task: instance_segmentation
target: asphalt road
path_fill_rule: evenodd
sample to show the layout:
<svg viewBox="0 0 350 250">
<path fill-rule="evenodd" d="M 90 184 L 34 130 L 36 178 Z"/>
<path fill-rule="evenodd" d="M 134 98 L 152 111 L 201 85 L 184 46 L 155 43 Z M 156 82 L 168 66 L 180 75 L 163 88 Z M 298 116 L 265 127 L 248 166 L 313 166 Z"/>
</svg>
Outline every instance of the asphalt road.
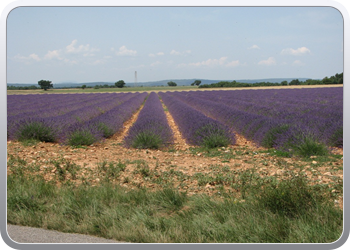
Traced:
<svg viewBox="0 0 350 250">
<path fill-rule="evenodd" d="M 106 239 L 98 237 L 79 234 L 64 233 L 52 230 L 44 230 L 46 229 L 27 227 L 7 224 L 7 231 L 9 236 L 14 242 L 19 243 L 126 243 L 128 242 L 123 242 Z"/>
</svg>

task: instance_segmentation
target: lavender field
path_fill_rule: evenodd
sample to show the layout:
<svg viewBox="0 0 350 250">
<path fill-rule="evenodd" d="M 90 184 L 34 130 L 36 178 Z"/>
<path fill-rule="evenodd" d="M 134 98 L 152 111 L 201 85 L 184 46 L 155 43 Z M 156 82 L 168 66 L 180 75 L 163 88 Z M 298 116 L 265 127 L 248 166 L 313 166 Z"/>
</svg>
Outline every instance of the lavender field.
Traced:
<svg viewBox="0 0 350 250">
<path fill-rule="evenodd" d="M 140 138 L 150 134 L 164 145 L 171 145 L 173 132 L 170 128 L 163 109 L 161 101 L 169 111 L 182 135 L 188 144 L 196 146 L 215 147 L 234 145 L 237 133 L 259 146 L 279 149 L 285 151 L 295 151 L 305 148 L 343 147 L 343 87 L 335 88 L 288 89 L 232 90 L 200 91 L 187 91 L 140 93 L 71 94 L 49 95 L 12 95 L 8 96 L 7 140 L 21 140 L 32 139 L 49 142 L 56 142 L 73 145 L 88 145 L 109 137 L 123 130 L 123 125 L 137 110 L 141 110 L 138 119 L 129 131 L 124 141 L 126 147 L 131 147 L 136 137 Z"/>
</svg>

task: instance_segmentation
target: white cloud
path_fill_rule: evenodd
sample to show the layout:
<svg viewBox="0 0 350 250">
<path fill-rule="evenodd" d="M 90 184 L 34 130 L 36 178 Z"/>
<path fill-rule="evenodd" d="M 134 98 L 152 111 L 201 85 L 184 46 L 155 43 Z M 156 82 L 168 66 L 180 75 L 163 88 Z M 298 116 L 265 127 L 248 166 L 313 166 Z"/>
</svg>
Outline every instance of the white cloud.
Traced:
<svg viewBox="0 0 350 250">
<path fill-rule="evenodd" d="M 240 65 L 240 64 L 239 60 L 235 60 L 237 61 L 232 61 L 226 64 L 225 66 L 228 67 L 235 67 Z"/>
<path fill-rule="evenodd" d="M 116 53 L 116 55 L 121 56 L 136 56 L 137 52 L 138 51 L 132 50 L 127 49 L 125 45 L 123 45 L 123 47 L 122 45 Z M 112 49 L 114 50 L 113 47 Z"/>
<path fill-rule="evenodd" d="M 282 55 L 297 55 L 295 56 L 306 54 L 310 54 L 311 52 L 308 48 L 304 47 L 299 47 L 301 48 L 295 49 L 289 48 L 285 49 L 284 48 L 281 52 Z"/>
<path fill-rule="evenodd" d="M 61 59 L 62 59 L 60 55 L 60 51 L 58 50 L 54 50 L 52 51 L 48 51 L 46 55 L 44 56 L 44 60 L 45 59 L 49 60 L 54 58 Z"/>
<path fill-rule="evenodd" d="M 99 51 L 99 49 L 95 48 L 90 48 L 90 45 L 88 44 L 84 45 L 80 45 L 77 47 L 74 46 L 77 44 L 77 40 L 75 39 L 67 46 L 66 47 L 66 52 L 69 53 L 85 53 L 85 55 L 96 51 Z"/>
<path fill-rule="evenodd" d="M 210 66 L 219 65 L 223 65 L 227 59 L 227 57 L 222 57 L 219 59 L 209 59 L 205 61 L 195 63 L 191 63 L 188 65 L 195 66 Z"/>
<path fill-rule="evenodd" d="M 180 52 L 178 52 L 174 50 L 173 50 L 169 53 L 172 55 L 180 55 Z"/>
<path fill-rule="evenodd" d="M 38 62 L 42 60 L 40 58 L 37 54 L 33 53 L 26 57 L 26 56 L 17 55 L 13 58 L 17 61 L 22 62 L 28 64 L 29 64 L 34 61 Z"/>
<path fill-rule="evenodd" d="M 67 47 L 66 45 L 66 51 L 69 53 L 74 53 L 76 50 L 74 46 L 77 42 L 77 40 L 73 40 Z"/>
<path fill-rule="evenodd" d="M 64 61 L 64 62 L 68 64 L 78 64 L 78 61 L 76 60 L 71 60 L 66 58 L 62 60 Z"/>
<path fill-rule="evenodd" d="M 266 60 L 263 60 L 258 63 L 260 65 L 264 65 L 268 66 L 277 64 L 276 63 L 276 60 L 272 57 L 270 57 Z"/>
<path fill-rule="evenodd" d="M 151 53 L 150 52 L 149 57 L 163 56 L 165 54 L 163 52 L 159 52 L 155 54 Z"/>
<path fill-rule="evenodd" d="M 92 61 L 92 65 L 96 65 L 103 64 L 106 62 L 103 60 L 97 59 L 99 60 L 95 60 L 93 63 Z"/>
<path fill-rule="evenodd" d="M 29 58 L 35 60 L 36 61 L 40 61 L 41 60 L 38 55 L 33 53 L 34 54 L 29 55 Z"/>
<path fill-rule="evenodd" d="M 295 66 L 302 66 L 306 64 L 304 63 L 303 62 L 299 60 L 295 60 L 292 64 Z"/>
<path fill-rule="evenodd" d="M 218 59 L 208 59 L 204 61 L 192 63 L 187 64 L 183 63 L 178 65 L 178 67 L 192 66 L 199 67 L 209 67 L 216 66 L 233 67 L 237 67 L 235 66 L 241 65 L 239 61 L 239 60 L 228 62 L 228 57 L 222 57 Z"/>
<path fill-rule="evenodd" d="M 180 56 L 182 55 L 185 56 L 191 53 L 191 50 L 188 50 L 181 52 L 174 50 L 173 49 L 170 53 L 171 55 Z"/>
<path fill-rule="evenodd" d="M 150 66 L 154 67 L 155 66 L 162 64 L 160 61 L 155 61 L 157 62 L 152 63 Z"/>
<path fill-rule="evenodd" d="M 261 48 L 257 45 L 254 45 L 248 48 L 249 49 L 259 49 Z"/>
<path fill-rule="evenodd" d="M 53 50 L 49 50 L 43 57 L 39 57 L 37 54 L 33 53 L 27 57 L 19 55 L 17 55 L 13 58 L 16 60 L 24 63 L 29 64 L 35 61 L 37 62 L 51 60 L 56 59 L 68 64 L 77 64 L 82 61 L 87 63 L 91 63 L 91 61 L 86 61 L 86 59 L 81 58 L 81 56 L 86 57 L 91 57 L 96 54 L 93 53 L 100 50 L 96 48 L 91 48 L 89 44 L 85 45 L 77 45 L 77 41 L 75 38 L 70 44 L 65 47 L 61 49 Z"/>
</svg>

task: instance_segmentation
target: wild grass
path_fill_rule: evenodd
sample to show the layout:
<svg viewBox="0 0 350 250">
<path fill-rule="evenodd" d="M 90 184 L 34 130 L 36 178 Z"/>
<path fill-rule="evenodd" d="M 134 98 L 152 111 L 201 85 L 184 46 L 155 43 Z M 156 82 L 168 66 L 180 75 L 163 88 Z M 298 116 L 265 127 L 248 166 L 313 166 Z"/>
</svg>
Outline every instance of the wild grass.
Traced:
<svg viewBox="0 0 350 250">
<path fill-rule="evenodd" d="M 305 137 L 303 141 L 299 144 L 293 144 L 292 147 L 294 151 L 294 154 L 299 155 L 303 157 L 308 157 L 317 155 L 319 156 L 323 156 L 328 154 L 328 148 L 323 144 L 319 142 L 311 137 Z"/>
<path fill-rule="evenodd" d="M 142 131 L 136 134 L 131 144 L 132 147 L 140 149 L 156 149 L 160 148 L 164 144 L 163 140 L 160 135 L 155 133 L 155 132 L 144 130 L 146 131 Z"/>
<path fill-rule="evenodd" d="M 30 164 L 15 156 L 9 156 L 8 166 L 10 172 L 7 179 L 7 223 L 53 229 L 65 232 L 89 234 L 122 241 L 145 243 L 218 243 L 328 243 L 336 241 L 342 234 L 343 211 L 333 205 L 334 195 L 327 185 L 311 185 L 305 175 L 291 175 L 287 178 L 278 178 L 274 176 L 261 176 L 257 169 L 232 170 L 228 167 L 211 166 L 212 175 L 198 174 L 191 177 L 169 167 L 168 171 L 159 172 L 149 167 L 145 160 L 132 161 L 100 162 L 96 171 L 101 178 L 100 184 L 92 185 L 89 175 L 81 184 L 73 184 L 72 180 L 82 168 L 64 159 L 51 162 L 52 168 L 56 168 L 56 177 L 50 181 L 45 180 L 38 172 L 37 165 Z M 199 188 L 209 183 L 217 188 L 217 194 L 212 196 L 201 194 L 191 195 L 168 184 L 172 182 L 172 178 L 196 180 Z M 140 175 L 152 182 L 158 181 L 164 187 L 152 191 L 145 187 L 125 188 L 114 182 L 118 178 L 127 183 L 131 183 L 136 175 Z M 136 170 L 127 177 L 121 178 L 121 175 L 131 167 Z M 224 190 L 227 185 L 237 191 L 236 195 Z"/>
<path fill-rule="evenodd" d="M 96 140 L 95 136 L 89 131 L 87 130 L 78 130 L 73 132 L 69 135 L 69 136 L 67 140 L 67 144 L 71 146 L 75 146 L 90 145 L 97 141 Z"/>
<path fill-rule="evenodd" d="M 208 149 L 220 147 L 225 147 L 231 144 L 232 140 L 232 138 L 230 138 L 230 134 L 222 128 L 210 124 L 205 126 L 204 126 L 199 129 L 195 131 L 194 135 L 201 138 L 200 142 L 200 146 Z"/>
<path fill-rule="evenodd" d="M 56 135 L 52 128 L 46 126 L 40 122 L 30 122 L 22 125 L 19 129 L 16 135 L 17 140 L 20 141 L 37 141 L 50 142 L 54 142 L 57 140 Z"/>
</svg>

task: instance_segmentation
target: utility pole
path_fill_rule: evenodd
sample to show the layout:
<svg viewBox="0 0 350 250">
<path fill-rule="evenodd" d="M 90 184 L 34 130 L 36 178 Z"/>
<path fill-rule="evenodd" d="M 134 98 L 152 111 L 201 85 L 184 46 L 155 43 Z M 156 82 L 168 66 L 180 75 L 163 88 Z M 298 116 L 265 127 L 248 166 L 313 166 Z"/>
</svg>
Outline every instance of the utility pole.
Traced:
<svg viewBox="0 0 350 250">
<path fill-rule="evenodd" d="M 134 87 L 138 86 L 137 85 L 137 71 L 135 71 L 135 76 Z"/>
</svg>

